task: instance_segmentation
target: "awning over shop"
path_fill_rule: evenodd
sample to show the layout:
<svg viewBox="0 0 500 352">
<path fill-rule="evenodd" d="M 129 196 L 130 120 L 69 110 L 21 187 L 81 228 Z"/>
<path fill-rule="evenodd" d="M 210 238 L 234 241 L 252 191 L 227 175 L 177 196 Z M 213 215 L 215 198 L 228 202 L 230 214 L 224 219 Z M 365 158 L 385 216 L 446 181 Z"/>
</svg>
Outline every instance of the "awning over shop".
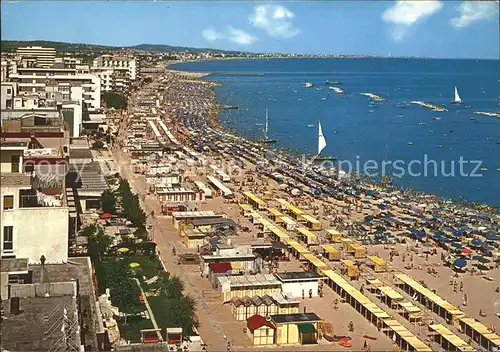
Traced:
<svg viewBox="0 0 500 352">
<path fill-rule="evenodd" d="M 301 334 L 310 333 L 317 333 L 317 331 L 313 324 L 298 324 L 298 329 Z"/>
</svg>

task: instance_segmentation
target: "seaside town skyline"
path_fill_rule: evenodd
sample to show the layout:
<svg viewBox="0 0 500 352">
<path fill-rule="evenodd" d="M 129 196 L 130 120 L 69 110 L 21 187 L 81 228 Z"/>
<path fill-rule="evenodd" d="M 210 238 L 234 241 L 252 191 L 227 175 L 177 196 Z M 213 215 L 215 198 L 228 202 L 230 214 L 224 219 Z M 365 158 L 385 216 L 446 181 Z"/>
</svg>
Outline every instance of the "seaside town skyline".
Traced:
<svg viewBox="0 0 500 352">
<path fill-rule="evenodd" d="M 496 59 L 499 55 L 498 15 L 498 2 L 494 1 L 382 1 L 350 2 L 336 1 L 311 4 L 296 2 L 188 2 L 147 1 L 127 3 L 121 2 L 36 2 L 12 1 L 2 2 L 2 39 L 7 40 L 47 40 L 119 46 L 131 46 L 141 44 L 161 44 L 190 47 L 254 52 L 367 55 L 375 56 Z M 106 24 L 106 31 L 84 29 L 90 20 Z M 181 19 L 188 15 L 192 20 L 187 22 Z M 480 33 L 482 40 L 475 40 Z M 55 21 L 45 21 L 51 18 Z"/>
</svg>

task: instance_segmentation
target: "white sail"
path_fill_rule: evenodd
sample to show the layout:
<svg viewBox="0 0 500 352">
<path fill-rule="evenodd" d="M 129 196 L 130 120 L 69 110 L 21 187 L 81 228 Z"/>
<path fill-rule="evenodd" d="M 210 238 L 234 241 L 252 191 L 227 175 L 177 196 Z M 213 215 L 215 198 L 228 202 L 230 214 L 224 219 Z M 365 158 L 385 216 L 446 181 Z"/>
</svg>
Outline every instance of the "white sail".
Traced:
<svg viewBox="0 0 500 352">
<path fill-rule="evenodd" d="M 326 146 L 326 141 L 324 136 L 322 132 L 321 124 L 318 120 L 318 154 L 317 152 L 318 156 L 321 152 Z"/>
<path fill-rule="evenodd" d="M 266 107 L 266 113 L 265 128 L 265 136 L 267 139 L 268 133 L 268 110 Z"/>
<path fill-rule="evenodd" d="M 454 101 L 455 103 L 459 103 L 463 101 L 462 100 L 460 97 L 456 86 L 455 85 L 454 97 Z"/>
</svg>

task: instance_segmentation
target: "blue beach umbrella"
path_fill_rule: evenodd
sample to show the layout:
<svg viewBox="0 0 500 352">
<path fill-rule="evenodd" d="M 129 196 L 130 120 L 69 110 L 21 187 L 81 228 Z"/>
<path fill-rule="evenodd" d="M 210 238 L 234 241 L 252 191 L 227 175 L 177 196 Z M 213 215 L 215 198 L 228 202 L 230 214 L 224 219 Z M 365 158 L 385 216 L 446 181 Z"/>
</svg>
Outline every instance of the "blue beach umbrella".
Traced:
<svg viewBox="0 0 500 352">
<path fill-rule="evenodd" d="M 467 262 L 466 260 L 462 258 L 459 258 L 455 260 L 453 265 L 456 267 L 461 268 L 463 268 L 467 266 Z"/>
<path fill-rule="evenodd" d="M 463 247 L 462 246 L 460 243 L 454 242 L 455 243 L 451 243 L 450 246 L 451 246 L 458 249 Z"/>
<path fill-rule="evenodd" d="M 481 239 L 475 238 L 473 240 L 472 238 L 471 244 L 475 246 L 479 246 L 483 245 L 483 241 L 479 240 Z"/>
</svg>

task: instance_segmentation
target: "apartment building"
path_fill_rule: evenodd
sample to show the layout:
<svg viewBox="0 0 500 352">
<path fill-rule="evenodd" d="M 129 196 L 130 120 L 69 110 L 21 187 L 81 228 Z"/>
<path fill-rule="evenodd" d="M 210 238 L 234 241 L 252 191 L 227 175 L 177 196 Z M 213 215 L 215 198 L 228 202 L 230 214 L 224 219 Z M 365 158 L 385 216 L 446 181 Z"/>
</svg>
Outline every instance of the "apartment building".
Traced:
<svg viewBox="0 0 500 352">
<path fill-rule="evenodd" d="M 119 91 L 123 92 L 127 91 L 133 81 L 137 80 L 138 68 L 136 59 L 128 56 L 106 55 L 102 55 L 94 59 L 91 71 L 101 78 L 102 91 Z"/>
<path fill-rule="evenodd" d="M 58 68 L 18 68 L 16 73 L 9 76 L 10 80 L 18 83 L 18 92 L 20 95 L 27 94 L 38 93 L 42 99 L 53 99 L 56 92 L 61 93 L 63 102 L 75 101 L 80 102 L 83 107 L 90 111 L 95 111 L 100 109 L 101 92 L 101 81 L 98 76 L 90 74 L 79 74 L 76 69 Z"/>
<path fill-rule="evenodd" d="M 0 176 L 0 211 L 1 215 L 0 238 L 0 254 L 2 258 L 27 258 L 29 263 L 38 263 L 42 254 L 49 264 L 66 262 L 68 257 L 68 238 L 70 231 L 76 224 L 76 211 L 74 200 L 67 197 L 66 181 L 69 153 L 69 134 L 64 125 L 61 113 L 57 111 L 35 112 L 21 112 L 13 110 L 2 114 L 3 123 L 0 144 L 1 157 Z"/>
<path fill-rule="evenodd" d="M 51 48 L 36 46 L 32 46 L 30 47 L 21 47 L 17 48 L 16 53 L 19 58 L 21 63 L 27 67 L 31 66 L 38 67 L 44 67 L 48 68 L 52 66 L 55 62 L 56 50 L 55 48 Z"/>
</svg>

